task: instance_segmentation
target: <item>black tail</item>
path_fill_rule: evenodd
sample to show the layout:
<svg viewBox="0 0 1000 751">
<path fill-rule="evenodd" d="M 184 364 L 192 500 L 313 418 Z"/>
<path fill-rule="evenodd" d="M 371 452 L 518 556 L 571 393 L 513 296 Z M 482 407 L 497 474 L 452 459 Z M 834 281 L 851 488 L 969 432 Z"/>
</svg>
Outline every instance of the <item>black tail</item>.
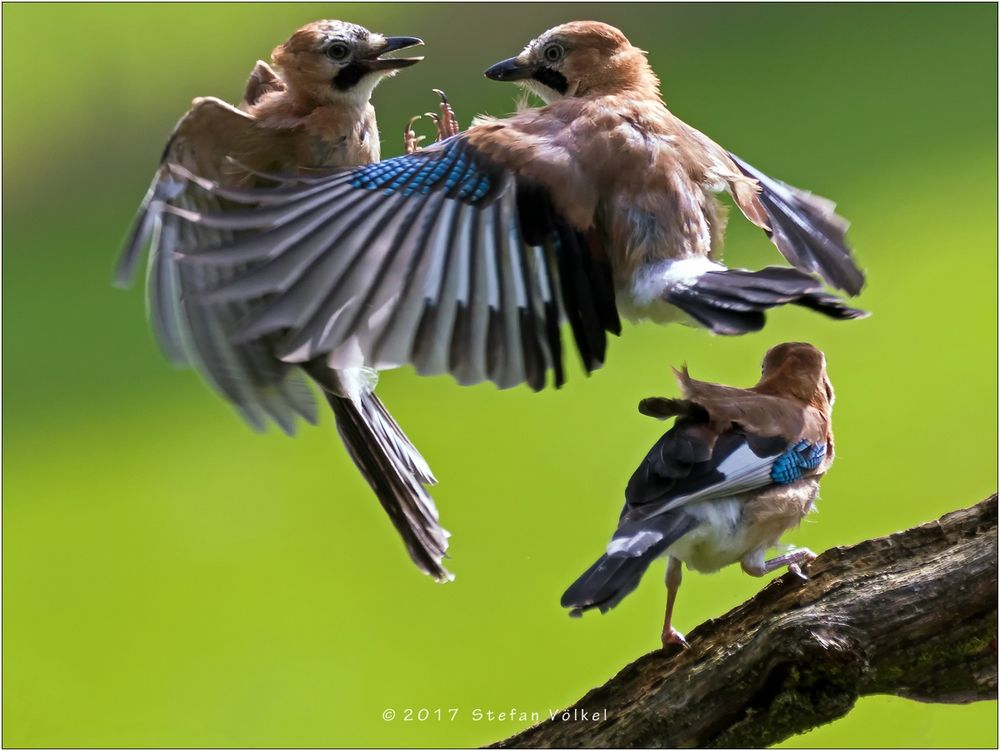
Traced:
<svg viewBox="0 0 1000 751">
<path fill-rule="evenodd" d="M 790 263 L 803 271 L 819 273 L 827 283 L 852 295 L 858 294 L 864 283 L 864 275 L 854 260 L 845 236 L 849 223 L 834 212 L 835 204 L 828 200 L 769 177 L 734 155 L 730 156 L 741 171 L 758 182 L 761 191 L 758 197 L 768 216 L 771 240 Z"/>
<path fill-rule="evenodd" d="M 337 428 L 351 457 L 372 488 L 403 540 L 412 559 L 421 570 L 439 581 L 448 581 L 454 577 L 440 564 L 447 550 L 449 534 L 439 524 L 437 510 L 425 487 L 436 482 L 426 462 L 375 394 L 363 391 L 357 400 L 324 391 L 335 415 Z"/>
<path fill-rule="evenodd" d="M 697 525 L 697 520 L 682 511 L 675 511 L 633 523 L 623 523 L 616 531 L 608 552 L 604 554 L 566 590 L 561 599 L 561 606 L 571 609 L 570 616 L 578 616 L 587 610 L 598 608 L 603 613 L 614 607 L 637 587 L 641 578 L 651 564 L 675 542 Z"/>
<path fill-rule="evenodd" d="M 637 587 L 643 575 L 659 553 L 636 557 L 614 556 L 603 555 L 563 593 L 561 605 L 566 608 L 571 608 L 570 615 L 578 616 L 587 610 L 598 608 L 603 613 L 614 607 Z"/>
<path fill-rule="evenodd" d="M 664 299 L 684 311 L 700 324 L 719 334 L 735 335 L 758 331 L 764 327 L 766 309 L 785 304 L 793 304 L 809 308 L 835 319 L 852 319 L 866 317 L 867 312 L 847 306 L 842 300 L 824 291 L 820 282 L 804 272 L 784 267 L 768 267 L 755 272 L 740 270 L 710 271 L 700 275 L 692 282 L 667 288 Z"/>
</svg>

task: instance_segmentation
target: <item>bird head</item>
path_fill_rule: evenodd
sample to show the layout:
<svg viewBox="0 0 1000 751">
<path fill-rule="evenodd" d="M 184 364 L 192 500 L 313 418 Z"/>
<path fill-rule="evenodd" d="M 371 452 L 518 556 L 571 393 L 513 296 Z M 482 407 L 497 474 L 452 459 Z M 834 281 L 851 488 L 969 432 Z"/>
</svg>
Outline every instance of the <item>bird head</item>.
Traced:
<svg viewBox="0 0 1000 751">
<path fill-rule="evenodd" d="M 835 399 L 834 391 L 826 370 L 826 362 L 824 353 L 812 345 L 804 342 L 787 342 L 771 348 L 766 354 L 762 362 L 762 376 L 755 389 L 760 393 L 767 393 L 782 396 L 791 396 L 825 411 L 832 407 Z"/>
<path fill-rule="evenodd" d="M 368 101 L 374 88 L 383 78 L 394 75 L 399 69 L 413 65 L 423 57 L 381 57 L 386 53 L 423 44 L 420 38 L 405 36 L 387 37 L 355 24 L 330 20 L 321 20 L 309 24 L 296 31 L 287 41 L 272 52 L 272 61 L 279 68 L 292 95 L 318 104 L 348 101 L 362 104 Z"/>
<path fill-rule="evenodd" d="M 621 31 L 604 23 L 589 21 L 567 23 L 553 28 L 530 42 L 519 55 L 497 63 L 484 72 L 490 80 L 514 82 L 527 88 L 548 103 L 565 97 L 596 96 L 608 94 L 631 94 L 658 97 L 658 80 L 649 65 L 644 51 L 633 46 Z"/>
</svg>

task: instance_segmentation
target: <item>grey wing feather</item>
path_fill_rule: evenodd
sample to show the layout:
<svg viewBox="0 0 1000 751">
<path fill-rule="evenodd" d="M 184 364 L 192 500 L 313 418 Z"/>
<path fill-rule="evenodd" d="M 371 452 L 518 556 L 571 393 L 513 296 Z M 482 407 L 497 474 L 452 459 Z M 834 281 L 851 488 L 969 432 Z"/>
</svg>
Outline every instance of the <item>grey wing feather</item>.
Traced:
<svg viewBox="0 0 1000 751">
<path fill-rule="evenodd" d="M 379 163 L 298 186 L 282 185 L 280 194 L 224 189 L 227 198 L 247 203 L 248 209 L 217 214 L 188 212 L 182 218 L 199 226 L 254 233 L 221 246 L 191 249 L 183 263 L 229 269 L 249 261 L 253 264 L 199 297 L 205 307 L 238 300 L 253 304 L 254 312 L 236 336 L 239 341 L 279 335 L 278 355 L 293 364 L 325 357 L 332 367 L 387 368 L 410 362 L 423 374 L 451 373 L 464 384 L 489 379 L 503 388 L 526 382 L 537 391 L 545 385 L 547 371 L 553 369 L 557 386 L 562 382 L 559 318 L 563 306 L 561 274 L 573 275 L 574 334 L 587 344 L 586 368 L 597 368 L 603 358 L 605 331 L 617 332 L 612 290 L 594 275 L 579 240 L 563 250 L 557 264 L 551 257 L 561 240 L 573 235 L 543 208 L 534 235 L 551 238 L 543 244 L 528 243 L 515 176 L 489 163 L 478 164 L 472 148 L 455 139 L 447 148 Z M 375 190 L 366 180 L 379 175 L 397 179 L 389 188 Z M 536 199 L 544 194 L 536 189 L 529 194 Z"/>
<path fill-rule="evenodd" d="M 797 268 L 809 272 L 818 272 L 826 282 L 853 295 L 857 295 L 864 285 L 865 277 L 855 260 L 846 239 L 848 221 L 835 213 L 836 205 L 831 201 L 772 178 L 730 153 L 730 157 L 744 175 L 758 181 L 761 191 L 758 197 L 768 216 L 771 240 L 785 258 Z"/>
<path fill-rule="evenodd" d="M 229 282 L 252 269 L 256 258 L 248 252 L 229 267 L 179 263 L 179 255 L 192 249 L 209 248 L 225 243 L 240 242 L 240 235 L 226 227 L 201 225 L 181 218 L 186 215 L 223 214 L 235 206 L 225 199 L 204 190 L 205 179 L 193 177 L 191 171 L 171 159 L 197 163 L 225 157 L 221 154 L 201 155 L 186 133 L 192 121 L 202 129 L 216 117 L 228 125 L 245 126 L 247 116 L 215 100 L 201 99 L 175 129 L 164 153 L 164 160 L 139 209 L 116 269 L 115 284 L 126 287 L 133 277 L 144 249 L 148 247 L 147 287 L 148 315 L 161 349 L 174 362 L 195 367 L 210 384 L 226 398 L 255 429 L 263 429 L 270 418 L 286 432 L 293 434 L 298 416 L 310 422 L 318 421 L 317 406 L 303 375 L 292 366 L 274 357 L 265 341 L 239 341 L 236 335 L 258 302 L 236 299 L 208 308 L 198 298 L 212 288 Z M 215 165 L 218 172 L 226 165 Z"/>
</svg>

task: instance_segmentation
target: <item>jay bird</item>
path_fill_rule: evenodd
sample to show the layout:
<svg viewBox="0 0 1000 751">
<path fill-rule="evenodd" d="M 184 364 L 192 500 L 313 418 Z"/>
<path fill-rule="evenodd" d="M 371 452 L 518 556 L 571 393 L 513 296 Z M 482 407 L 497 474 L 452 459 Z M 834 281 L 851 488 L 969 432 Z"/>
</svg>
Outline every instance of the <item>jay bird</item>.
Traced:
<svg viewBox="0 0 1000 751">
<path fill-rule="evenodd" d="M 380 81 L 423 58 L 381 57 L 386 53 L 422 44 L 417 37 L 387 37 L 351 23 L 323 19 L 302 27 L 271 53 L 278 72 L 259 60 L 248 82 L 243 102 L 236 108 L 215 97 L 198 97 L 170 135 L 157 172 L 141 206 L 118 265 L 116 282 L 123 287 L 132 279 L 142 251 L 149 244 L 148 307 L 152 325 L 164 352 L 175 362 L 194 366 L 258 430 L 272 420 L 292 435 L 298 416 L 313 424 L 319 416 L 306 376 L 319 385 L 332 409 L 339 432 L 351 456 L 385 508 L 419 568 L 439 579 L 449 578 L 440 563 L 447 546 L 447 533 L 438 525 L 436 509 L 424 486 L 435 482 L 428 465 L 374 393 L 375 372 L 362 368 L 333 369 L 322 358 L 290 364 L 279 358 L 273 336 L 245 342 L 236 336 L 250 306 L 238 301 L 208 309 L 196 302 L 201 292 L 235 277 L 239 270 L 177 264 L 176 251 L 229 241 L 240 236 L 228 229 L 201 226 L 180 220 L 173 211 L 230 211 L 238 207 L 197 187 L 200 180 L 210 179 L 223 186 L 244 188 L 268 184 L 265 173 L 315 174 L 379 161 L 380 139 L 370 98 Z"/>
<path fill-rule="evenodd" d="M 231 305 L 248 306 L 236 342 L 266 341 L 278 359 L 290 364 L 325 363 L 329 369 L 387 369 L 411 363 L 420 375 L 451 373 L 462 385 L 489 381 L 504 389 L 525 383 L 535 390 L 564 381 L 561 323 L 567 321 L 587 372 L 597 369 L 605 359 L 607 333 L 620 333 L 620 317 L 698 324 L 720 334 L 739 334 L 763 328 L 766 309 L 791 302 L 841 320 L 865 315 L 826 291 L 810 271 L 850 294 L 859 293 L 864 279 L 845 242 L 846 223 L 827 201 L 765 176 L 671 114 L 660 99 L 657 80 L 644 54 L 614 28 L 594 21 L 557 26 L 529 44 L 520 55 L 490 67 L 487 78 L 522 83 L 549 103 L 503 119 L 481 118 L 467 130 L 408 155 L 323 176 L 297 175 L 268 190 L 248 190 L 209 178 L 199 181 L 203 192 L 245 208 L 223 212 L 198 207 L 169 209 L 202 232 L 217 232 L 217 242 L 186 249 L 181 265 L 225 275 L 198 298 L 207 315 Z M 749 220 L 763 229 L 794 268 L 769 267 L 759 271 L 729 270 L 719 262 L 726 218 L 718 194 L 726 191 Z"/>
<path fill-rule="evenodd" d="M 563 594 L 562 603 L 574 616 L 595 607 L 606 613 L 634 589 L 652 562 L 661 555 L 668 558 L 666 577 L 667 599 L 662 644 L 687 644 L 670 622 L 682 573 L 681 565 L 708 574 L 739 560 L 745 573 L 758 577 L 783 566 L 805 579 L 801 566 L 816 556 L 804 547 L 766 561 L 765 555 L 785 531 L 797 526 L 818 497 L 820 480 L 835 458 L 830 416 L 835 394 L 827 374 L 824 353 L 807 343 L 793 342 L 772 347 L 763 358 L 761 379 L 754 387 L 743 389 L 694 380 L 685 369 L 676 372 L 683 396 L 678 399 L 652 397 L 639 402 L 640 413 L 660 419 L 676 418 L 674 426 L 657 441 L 630 479 L 625 492 L 626 503 L 607 551 Z"/>
</svg>

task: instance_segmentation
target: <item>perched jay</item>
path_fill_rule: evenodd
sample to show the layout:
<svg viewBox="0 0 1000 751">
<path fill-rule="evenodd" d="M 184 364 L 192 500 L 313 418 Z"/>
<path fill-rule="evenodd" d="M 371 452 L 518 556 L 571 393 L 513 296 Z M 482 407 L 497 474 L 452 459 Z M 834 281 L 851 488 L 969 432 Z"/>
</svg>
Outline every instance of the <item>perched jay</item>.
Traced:
<svg viewBox="0 0 1000 751">
<path fill-rule="evenodd" d="M 810 271 L 853 295 L 864 281 L 844 241 L 845 224 L 828 202 L 764 176 L 673 116 L 660 99 L 657 80 L 642 51 L 632 46 L 620 31 L 601 23 L 579 22 L 556 27 L 528 45 L 520 55 L 489 68 L 487 77 L 521 82 L 550 102 L 504 119 L 482 119 L 466 131 L 411 154 L 327 176 L 296 176 L 269 190 L 248 190 L 208 178 L 199 184 L 208 195 L 246 206 L 242 211 L 171 208 L 199 231 L 216 233 L 218 240 L 182 251 L 182 266 L 225 275 L 198 299 L 206 317 L 231 305 L 248 306 L 236 342 L 264 341 L 283 362 L 381 370 L 411 363 L 420 374 L 450 373 L 463 385 L 489 380 L 503 389 L 522 383 L 543 389 L 550 370 L 556 387 L 564 381 L 561 323 L 567 320 L 587 371 L 600 367 L 605 358 L 606 334 L 620 332 L 619 312 L 633 319 L 694 323 L 726 335 L 760 330 L 767 308 L 791 302 L 843 320 L 864 315 L 827 292 Z M 767 233 L 794 268 L 769 267 L 759 271 L 728 270 L 718 262 L 725 223 L 717 192 L 729 192 L 742 212 Z M 232 240 L 229 231 L 248 232 Z"/>
<path fill-rule="evenodd" d="M 562 603 L 574 616 L 594 607 L 606 612 L 634 590 L 650 564 L 661 555 L 668 558 L 666 578 L 667 598 L 662 644 L 686 643 L 670 623 L 681 576 L 681 564 L 708 574 L 739 560 L 745 572 L 757 577 L 784 566 L 805 579 L 800 566 L 816 556 L 804 547 L 766 561 L 765 554 L 786 530 L 796 527 L 818 498 L 819 482 L 835 458 L 830 414 L 835 399 L 822 352 L 809 344 L 795 342 L 778 345 L 767 352 L 762 365 L 762 377 L 754 387 L 743 389 L 694 380 L 684 370 L 677 372 L 683 396 L 679 399 L 651 398 L 641 401 L 639 412 L 659 419 L 676 418 L 674 426 L 659 439 L 632 476 L 625 491 L 626 503 L 607 551 L 563 594 Z"/>
<path fill-rule="evenodd" d="M 228 229 L 196 225 L 179 219 L 172 211 L 232 212 L 234 205 L 197 187 L 206 178 L 221 186 L 247 188 L 267 183 L 262 174 L 325 174 L 334 169 L 378 162 L 381 146 L 370 96 L 379 82 L 423 58 L 383 58 L 383 54 L 423 43 L 415 37 L 386 37 L 350 23 L 319 20 L 301 28 L 271 54 L 278 73 L 259 61 L 247 84 L 245 100 L 236 108 L 214 97 L 198 98 L 175 128 L 165 148 L 160 167 L 141 206 L 118 267 L 117 283 L 130 282 L 142 250 L 149 244 L 148 300 L 151 322 L 164 351 L 173 361 L 194 366 L 256 428 L 264 428 L 270 419 L 291 435 L 299 416 L 314 424 L 318 412 L 306 378 L 318 383 L 334 413 L 338 429 L 351 456 L 384 506 L 419 568 L 439 579 L 450 577 L 440 564 L 447 546 L 447 533 L 438 525 L 436 509 L 424 486 L 435 482 L 429 467 L 373 392 L 377 374 L 362 367 L 334 369 L 322 357 L 289 363 L 279 358 L 280 340 L 276 336 L 242 339 L 238 331 L 251 306 L 237 300 L 208 309 L 198 303 L 199 294 L 254 267 L 250 264 L 227 269 L 177 264 L 176 252 L 227 242 L 239 237 Z"/>
</svg>

